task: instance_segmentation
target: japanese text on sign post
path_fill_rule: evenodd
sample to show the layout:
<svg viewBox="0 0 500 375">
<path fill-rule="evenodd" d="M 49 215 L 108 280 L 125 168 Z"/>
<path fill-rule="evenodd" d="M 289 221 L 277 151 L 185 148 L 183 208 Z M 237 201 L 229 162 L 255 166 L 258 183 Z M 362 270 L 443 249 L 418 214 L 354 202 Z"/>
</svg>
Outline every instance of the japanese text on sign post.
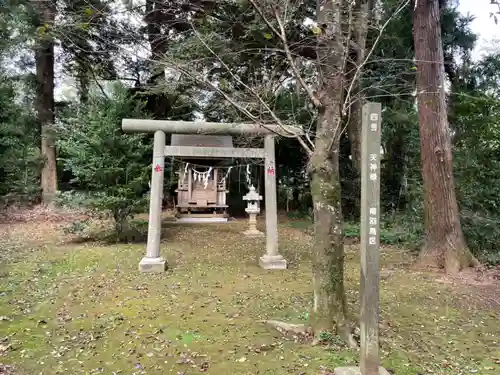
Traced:
<svg viewBox="0 0 500 375">
<path fill-rule="evenodd" d="M 361 277 L 360 290 L 361 320 L 361 347 L 360 368 L 362 374 L 378 374 L 379 364 L 378 333 L 379 297 L 379 261 L 380 193 L 381 125 L 381 107 L 379 103 L 368 103 L 363 106 L 363 118 L 361 144 L 361 247 Z"/>
<path fill-rule="evenodd" d="M 363 234 L 366 240 L 366 245 L 378 247 L 369 249 L 378 251 L 379 237 L 379 225 L 380 187 L 380 106 L 375 103 L 368 103 L 364 115 L 365 122 L 368 121 L 369 126 L 363 128 L 362 136 L 362 210 L 365 215 L 362 214 L 363 221 L 361 225 L 365 230 Z"/>
<path fill-rule="evenodd" d="M 372 146 L 370 152 L 368 155 L 368 161 L 369 181 L 378 186 L 367 186 L 368 189 L 372 191 L 371 197 L 372 199 L 369 206 L 368 219 L 368 245 L 373 245 L 377 246 L 379 244 L 378 237 L 378 230 L 379 226 L 378 221 L 378 208 L 379 204 L 373 200 L 380 199 L 372 194 L 376 191 L 379 191 L 380 182 L 379 182 L 380 150 L 380 135 L 378 121 L 379 123 L 379 114 L 375 112 L 373 113 L 369 113 L 369 117 L 370 129 L 368 137 L 369 138 L 373 137 L 371 141 L 376 141 L 378 137 L 378 145 L 374 146 L 379 148 L 375 151 Z M 368 139 L 366 141 L 370 143 Z"/>
</svg>

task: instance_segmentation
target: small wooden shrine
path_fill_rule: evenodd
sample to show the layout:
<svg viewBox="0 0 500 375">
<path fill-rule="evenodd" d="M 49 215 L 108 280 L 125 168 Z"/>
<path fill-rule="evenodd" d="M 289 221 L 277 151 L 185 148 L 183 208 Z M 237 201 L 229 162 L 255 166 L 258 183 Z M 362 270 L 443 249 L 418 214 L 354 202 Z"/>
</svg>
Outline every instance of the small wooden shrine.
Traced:
<svg viewBox="0 0 500 375">
<path fill-rule="evenodd" d="M 200 159 L 183 159 L 178 172 L 178 186 L 176 190 L 177 195 L 176 210 L 176 216 L 179 221 L 196 222 L 208 222 L 227 221 L 227 207 L 226 198 L 228 191 L 226 180 L 229 171 L 216 167 L 221 160 L 207 157 Z M 189 135 L 173 134 L 171 138 L 171 146 L 177 146 L 200 147 L 216 147 L 233 148 L 232 136 L 196 135 Z"/>
</svg>

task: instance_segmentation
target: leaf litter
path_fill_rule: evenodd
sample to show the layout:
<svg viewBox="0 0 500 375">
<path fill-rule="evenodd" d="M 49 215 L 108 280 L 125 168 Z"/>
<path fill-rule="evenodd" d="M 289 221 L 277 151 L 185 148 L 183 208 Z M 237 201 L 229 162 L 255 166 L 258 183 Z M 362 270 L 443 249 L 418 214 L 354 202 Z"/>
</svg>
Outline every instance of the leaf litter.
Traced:
<svg viewBox="0 0 500 375">
<path fill-rule="evenodd" d="M 59 219 L 45 225 L 39 235 L 30 235 L 37 227 L 30 221 L 9 225 L 8 236 L 3 237 L 1 245 L 11 249 L 2 255 L 0 286 L 0 355 L 6 364 L 0 366 L 0 374 L 37 373 L 41 367 L 55 374 L 190 374 L 202 372 L 209 374 L 229 373 L 242 374 L 331 374 L 336 366 L 355 364 L 359 355 L 334 342 L 327 347 L 313 347 L 299 335 L 284 336 L 260 322 L 273 319 L 306 325 L 310 299 L 310 238 L 299 230 L 287 227 L 280 227 L 280 248 L 293 267 L 283 272 L 270 272 L 259 269 L 255 260 L 266 249 L 262 240 L 247 240 L 241 234 L 247 223 L 233 222 L 225 225 L 179 226 L 166 225 L 162 251 L 173 268 L 161 276 L 137 273 L 137 263 L 144 253 L 144 244 L 104 246 L 98 243 L 66 246 Z M 498 310 L 493 304 L 479 308 L 463 308 L 464 293 L 473 300 L 474 294 L 466 288 L 436 282 L 432 276 L 397 268 L 405 256 L 390 248 L 382 256 L 384 269 L 390 269 L 391 276 L 381 282 L 381 352 L 383 364 L 398 374 L 443 374 L 498 373 L 500 369 Z M 359 271 L 356 247 L 347 249 L 346 282 L 352 312 L 357 310 Z"/>
</svg>

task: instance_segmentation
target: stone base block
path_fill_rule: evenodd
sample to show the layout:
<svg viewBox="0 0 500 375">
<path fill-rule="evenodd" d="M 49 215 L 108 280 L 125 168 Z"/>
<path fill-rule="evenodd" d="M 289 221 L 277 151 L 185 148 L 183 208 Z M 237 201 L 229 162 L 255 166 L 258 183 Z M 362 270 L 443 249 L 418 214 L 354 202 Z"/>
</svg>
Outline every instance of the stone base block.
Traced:
<svg viewBox="0 0 500 375">
<path fill-rule="evenodd" d="M 287 263 L 285 259 L 280 255 L 273 256 L 265 255 L 261 257 L 260 256 L 259 263 L 260 267 L 264 269 L 286 269 L 287 267 Z"/>
<path fill-rule="evenodd" d="M 226 217 L 187 217 L 183 216 L 176 219 L 177 224 L 178 223 L 224 223 L 228 222 L 228 218 Z"/>
<path fill-rule="evenodd" d="M 167 270 L 167 265 L 165 259 L 161 257 L 155 258 L 151 258 L 143 257 L 139 264 L 139 272 L 160 273 L 165 272 L 166 268 Z"/>
<path fill-rule="evenodd" d="M 347 367 L 343 367 L 335 368 L 334 370 L 334 374 L 337 375 L 362 375 L 361 372 L 360 368 L 356 366 L 351 366 Z M 390 374 L 387 370 L 382 367 L 379 367 L 379 375 L 390 375 Z"/>
<path fill-rule="evenodd" d="M 242 233 L 247 237 L 251 238 L 256 237 L 264 237 L 264 233 L 260 231 L 256 230 L 248 230 Z"/>
</svg>

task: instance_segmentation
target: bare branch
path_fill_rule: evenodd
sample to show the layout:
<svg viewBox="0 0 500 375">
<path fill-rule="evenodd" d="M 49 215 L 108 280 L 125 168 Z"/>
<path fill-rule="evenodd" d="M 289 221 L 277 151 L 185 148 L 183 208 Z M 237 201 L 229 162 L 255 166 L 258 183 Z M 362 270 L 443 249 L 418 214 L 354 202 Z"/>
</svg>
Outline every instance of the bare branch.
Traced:
<svg viewBox="0 0 500 375">
<path fill-rule="evenodd" d="M 381 28 L 370 50 L 361 64 L 357 68 L 352 80 L 351 81 L 348 89 L 346 95 L 342 111 L 344 116 L 346 115 L 349 105 L 350 96 L 356 81 L 358 78 L 363 68 L 366 64 L 375 50 L 376 47 L 382 36 L 385 29 L 394 18 L 409 4 L 411 0 L 406 0 L 403 4 L 397 8 L 395 12 L 388 18 Z"/>
<path fill-rule="evenodd" d="M 289 45 L 286 36 L 286 32 L 282 21 L 276 9 L 274 10 L 274 14 L 279 26 L 279 32 L 267 18 L 262 10 L 256 3 L 255 0 L 248 0 L 261 17 L 266 24 L 277 37 L 282 41 L 285 54 L 295 77 L 299 83 L 301 87 L 305 90 L 311 101 L 317 108 L 321 108 L 322 104 L 318 97 L 314 94 L 310 87 L 307 85 L 299 71 L 294 61 L 293 56 L 289 48 Z"/>
<path fill-rule="evenodd" d="M 189 77 L 195 81 L 199 83 L 209 87 L 221 95 L 234 107 L 246 116 L 251 120 L 266 129 L 269 130 L 277 135 L 297 139 L 302 146 L 306 151 L 309 156 L 312 152 L 299 135 L 295 134 L 287 136 L 282 133 L 278 133 L 273 129 L 260 122 L 260 120 L 240 104 L 234 100 L 226 93 L 207 79 L 201 78 L 193 74 L 188 70 L 177 64 L 171 61 L 167 61 L 167 64 L 169 64 L 175 69 Z M 285 128 L 281 122 L 277 125 L 280 125 L 279 128 L 290 134 L 292 133 Z"/>
<path fill-rule="evenodd" d="M 100 90 L 103 95 L 106 99 L 110 99 L 102 85 L 100 83 L 93 67 L 89 66 L 88 65 L 89 70 L 91 73 L 94 80 L 94 81 Z"/>
<path fill-rule="evenodd" d="M 178 64 L 174 63 L 171 61 L 167 61 L 167 64 L 170 64 L 175 69 L 179 71 L 192 79 L 197 82 L 209 87 L 224 97 L 229 103 L 254 122 L 258 122 L 258 118 L 250 112 L 245 108 L 235 101 L 226 93 L 218 87 L 208 80 L 203 78 L 198 77 L 190 72 L 190 71 L 184 68 Z"/>
<path fill-rule="evenodd" d="M 253 89 L 243 82 L 240 78 L 235 75 L 227 65 L 203 39 L 199 34 L 197 30 L 193 26 L 193 31 L 199 40 L 207 49 L 219 62 L 226 70 L 231 76 L 237 82 L 250 92 L 266 110 L 271 116 L 276 123 L 282 130 L 285 134 L 288 133 L 291 138 L 296 138 L 308 154 L 308 155 L 312 155 L 312 151 L 309 147 L 299 135 L 295 133 L 290 131 L 284 127 L 282 121 L 262 98 Z M 224 92 L 224 96 L 227 100 L 227 96 Z M 218 90 L 222 92 L 219 88 Z"/>
<path fill-rule="evenodd" d="M 311 146 L 313 150 L 315 146 L 314 145 L 314 144 L 311 139 L 308 132 L 305 132 L 305 136 L 310 145 L 311 145 Z"/>
<path fill-rule="evenodd" d="M 266 24 L 271 30 L 278 38 L 282 39 L 281 34 L 267 18 L 261 8 L 256 4 L 255 0 L 249 0 L 253 7 L 257 12 Z"/>
</svg>

